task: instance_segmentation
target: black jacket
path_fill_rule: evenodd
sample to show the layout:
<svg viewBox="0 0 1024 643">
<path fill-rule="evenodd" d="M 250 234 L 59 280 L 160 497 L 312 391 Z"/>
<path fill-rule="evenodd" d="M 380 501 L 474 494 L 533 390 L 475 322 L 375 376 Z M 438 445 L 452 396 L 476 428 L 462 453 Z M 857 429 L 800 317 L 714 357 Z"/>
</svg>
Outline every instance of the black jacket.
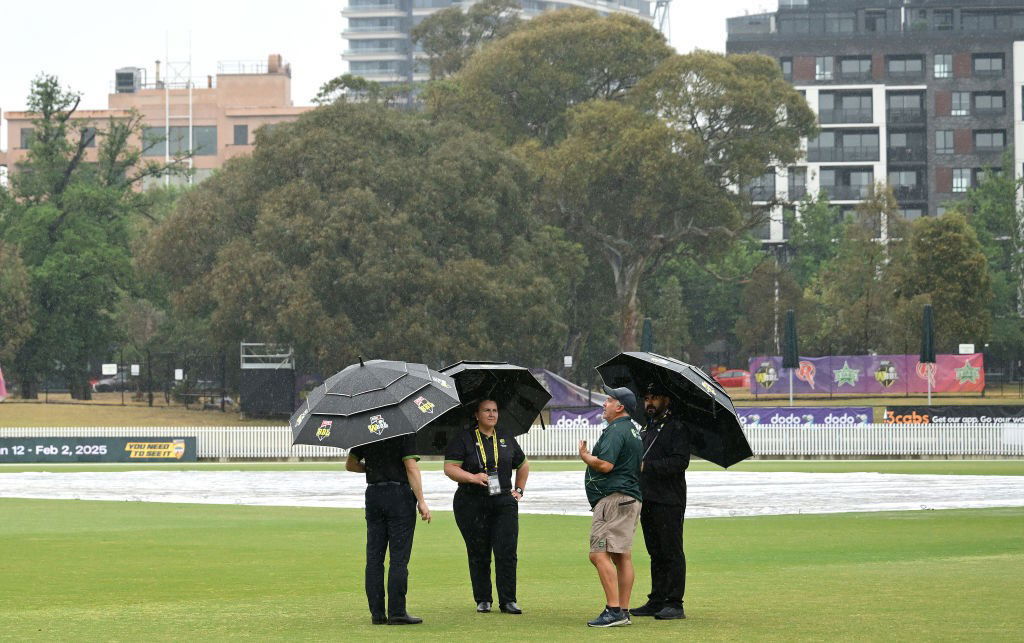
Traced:
<svg viewBox="0 0 1024 643">
<path fill-rule="evenodd" d="M 670 409 L 667 413 L 658 418 L 650 420 L 641 433 L 645 452 L 640 480 L 643 503 L 647 502 L 686 507 L 686 492 L 685 471 L 688 466 L 690 458 L 689 443 L 689 430 L 685 422 L 674 416 Z"/>
</svg>

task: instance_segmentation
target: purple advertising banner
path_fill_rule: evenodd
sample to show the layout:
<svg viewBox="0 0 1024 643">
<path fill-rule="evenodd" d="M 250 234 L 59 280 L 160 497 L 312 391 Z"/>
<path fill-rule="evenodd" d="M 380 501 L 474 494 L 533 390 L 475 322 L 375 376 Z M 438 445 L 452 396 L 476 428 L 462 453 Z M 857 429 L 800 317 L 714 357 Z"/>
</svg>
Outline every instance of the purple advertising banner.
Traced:
<svg viewBox="0 0 1024 643">
<path fill-rule="evenodd" d="M 741 424 L 745 427 L 770 426 L 793 426 L 814 424 L 819 425 L 844 426 L 865 425 L 873 422 L 873 411 L 871 407 L 736 407 Z"/>
<path fill-rule="evenodd" d="M 602 408 L 598 407 L 596 408 L 581 410 L 551 410 L 551 423 L 553 428 L 582 428 L 599 427 L 603 423 L 602 412 Z"/>
<path fill-rule="evenodd" d="M 916 355 L 893 355 L 800 357 L 798 368 L 792 369 L 793 393 L 798 394 L 850 393 L 878 395 L 892 394 L 925 393 L 931 381 L 931 392 L 981 392 L 984 388 L 983 354 L 976 353 L 963 355 L 936 355 L 936 364 L 921 364 Z M 756 394 L 788 394 L 790 369 L 783 369 L 781 356 L 751 357 L 749 364 L 751 374 L 750 391 Z"/>
</svg>

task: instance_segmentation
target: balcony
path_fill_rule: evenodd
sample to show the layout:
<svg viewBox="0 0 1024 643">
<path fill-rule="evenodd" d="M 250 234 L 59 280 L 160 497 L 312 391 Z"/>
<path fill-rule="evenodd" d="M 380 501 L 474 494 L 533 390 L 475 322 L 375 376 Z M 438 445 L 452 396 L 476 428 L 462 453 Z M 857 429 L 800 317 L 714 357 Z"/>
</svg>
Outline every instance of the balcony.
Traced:
<svg viewBox="0 0 1024 643">
<path fill-rule="evenodd" d="M 974 69 L 971 75 L 975 78 L 989 79 L 996 78 L 1000 78 L 1004 76 L 1004 69 L 988 70 L 980 70 Z"/>
<path fill-rule="evenodd" d="M 769 201 L 775 198 L 775 186 L 750 186 L 745 189 L 745 191 L 749 196 L 752 201 Z"/>
<path fill-rule="evenodd" d="M 923 80 L 925 77 L 923 69 L 916 71 L 888 71 L 887 76 L 890 80 L 901 82 L 918 81 Z"/>
<path fill-rule="evenodd" d="M 1006 112 L 1005 107 L 986 107 L 984 108 L 976 106 L 973 111 L 973 115 L 980 118 L 993 117 L 1003 117 Z"/>
<path fill-rule="evenodd" d="M 819 111 L 819 119 L 821 124 L 856 123 L 871 123 L 873 118 L 873 110 L 869 109 L 829 109 Z"/>
<path fill-rule="evenodd" d="M 889 162 L 926 162 L 926 149 L 923 147 L 899 147 L 895 148 L 891 147 L 887 149 L 887 158 Z"/>
<path fill-rule="evenodd" d="M 887 111 L 887 122 L 890 124 L 923 124 L 925 120 L 925 110 L 918 108 L 889 108 Z"/>
<path fill-rule="evenodd" d="M 879 159 L 879 151 L 877 147 L 836 147 L 832 148 L 810 148 L 807 152 L 807 160 L 810 162 L 838 162 L 861 161 L 870 161 L 877 162 Z"/>
<path fill-rule="evenodd" d="M 894 194 L 899 201 L 918 201 L 925 200 L 927 196 L 925 187 L 921 185 L 893 185 L 892 187 Z"/>
<path fill-rule="evenodd" d="M 847 200 L 863 200 L 869 196 L 871 185 L 822 185 L 822 189 L 828 192 L 830 200 L 834 201 Z"/>
<path fill-rule="evenodd" d="M 788 199 L 791 201 L 796 201 L 803 198 L 807 193 L 807 188 L 805 184 L 790 184 L 788 187 Z"/>
<path fill-rule="evenodd" d="M 839 80 L 844 83 L 848 83 L 852 84 L 855 83 L 872 82 L 874 79 L 871 71 L 862 72 L 858 71 L 859 72 L 840 72 L 838 75 Z"/>
</svg>

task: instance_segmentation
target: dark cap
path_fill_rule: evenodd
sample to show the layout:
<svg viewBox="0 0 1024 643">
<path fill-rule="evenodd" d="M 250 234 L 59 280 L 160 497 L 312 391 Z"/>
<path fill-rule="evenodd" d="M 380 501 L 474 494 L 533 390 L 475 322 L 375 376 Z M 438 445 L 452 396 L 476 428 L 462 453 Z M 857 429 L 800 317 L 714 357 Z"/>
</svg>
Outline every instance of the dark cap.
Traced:
<svg viewBox="0 0 1024 643">
<path fill-rule="evenodd" d="M 668 392 L 666 388 L 660 384 L 656 382 L 650 382 L 645 386 L 643 390 L 645 395 L 667 396 Z"/>
<path fill-rule="evenodd" d="M 636 412 L 637 401 L 635 395 L 630 389 L 625 387 L 613 388 L 603 385 L 603 389 L 606 394 L 620 402 L 624 406 L 627 413 L 632 416 Z"/>
</svg>

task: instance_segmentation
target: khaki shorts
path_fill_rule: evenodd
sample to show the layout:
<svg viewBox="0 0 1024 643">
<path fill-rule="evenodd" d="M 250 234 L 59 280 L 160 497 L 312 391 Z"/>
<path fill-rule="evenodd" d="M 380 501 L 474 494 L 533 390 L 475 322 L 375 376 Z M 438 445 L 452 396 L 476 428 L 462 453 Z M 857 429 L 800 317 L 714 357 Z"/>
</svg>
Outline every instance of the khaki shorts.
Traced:
<svg viewBox="0 0 1024 643">
<path fill-rule="evenodd" d="M 616 492 L 601 499 L 594 507 L 592 525 L 590 535 L 590 552 L 627 553 L 631 551 L 634 536 L 640 514 L 641 502 L 626 494 Z"/>
</svg>

